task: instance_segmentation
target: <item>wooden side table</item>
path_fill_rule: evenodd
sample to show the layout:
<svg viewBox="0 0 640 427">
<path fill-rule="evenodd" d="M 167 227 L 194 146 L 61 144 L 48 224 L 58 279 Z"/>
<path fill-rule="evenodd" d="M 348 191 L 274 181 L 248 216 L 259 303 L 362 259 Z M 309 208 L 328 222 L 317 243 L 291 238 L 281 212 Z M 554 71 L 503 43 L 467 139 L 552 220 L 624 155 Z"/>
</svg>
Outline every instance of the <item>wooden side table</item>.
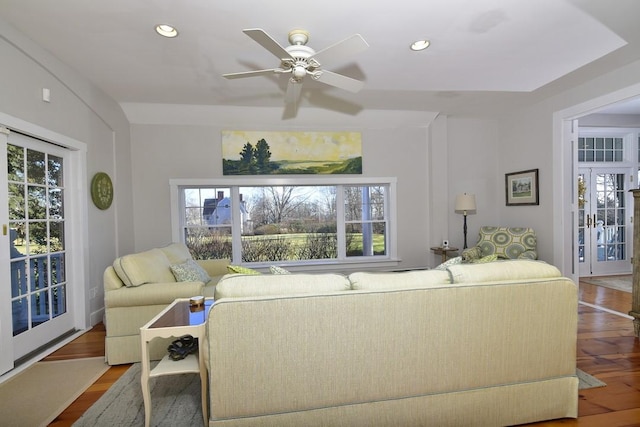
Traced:
<svg viewBox="0 0 640 427">
<path fill-rule="evenodd" d="M 151 406 L 149 384 L 149 378 L 154 377 L 187 373 L 195 373 L 200 375 L 201 384 L 203 425 L 208 426 L 207 373 L 203 353 L 203 343 L 208 313 L 213 303 L 213 299 L 206 299 L 204 305 L 199 308 L 190 307 L 190 302 L 187 298 L 176 300 L 140 329 L 142 352 L 142 366 L 141 381 L 145 412 L 145 427 L 149 427 L 151 419 Z M 174 337 L 178 338 L 183 335 L 191 335 L 198 340 L 198 354 L 190 354 L 184 359 L 176 361 L 171 360 L 167 354 L 154 368 L 150 369 L 149 351 L 148 345 L 155 338 L 167 338 Z"/>
<path fill-rule="evenodd" d="M 443 247 L 431 247 L 430 249 L 437 255 L 442 255 L 442 262 L 444 263 L 447 259 L 449 256 L 450 258 L 449 253 L 453 253 L 458 251 L 458 248 L 452 247 L 445 248 Z"/>
</svg>

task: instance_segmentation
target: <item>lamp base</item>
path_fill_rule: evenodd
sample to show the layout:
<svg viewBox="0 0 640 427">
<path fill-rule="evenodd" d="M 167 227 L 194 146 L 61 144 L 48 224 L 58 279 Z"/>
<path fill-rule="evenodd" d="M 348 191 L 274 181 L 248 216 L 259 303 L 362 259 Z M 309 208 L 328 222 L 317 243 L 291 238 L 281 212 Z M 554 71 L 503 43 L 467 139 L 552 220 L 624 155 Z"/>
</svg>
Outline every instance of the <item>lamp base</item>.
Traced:
<svg viewBox="0 0 640 427">
<path fill-rule="evenodd" d="M 463 249 L 467 249 L 467 216 L 465 211 L 464 217 L 463 230 L 464 238 L 464 242 Z"/>
</svg>

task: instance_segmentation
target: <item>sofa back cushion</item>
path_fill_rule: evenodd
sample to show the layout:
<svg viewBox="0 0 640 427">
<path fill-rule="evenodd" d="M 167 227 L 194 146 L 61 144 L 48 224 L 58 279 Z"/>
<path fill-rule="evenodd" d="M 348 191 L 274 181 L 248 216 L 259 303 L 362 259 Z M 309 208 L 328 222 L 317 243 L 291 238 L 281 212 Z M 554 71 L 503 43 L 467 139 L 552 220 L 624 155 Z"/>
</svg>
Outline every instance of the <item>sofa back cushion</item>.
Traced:
<svg viewBox="0 0 640 427">
<path fill-rule="evenodd" d="M 171 264 L 164 252 L 159 249 L 152 249 L 147 251 L 123 256 L 116 259 L 113 264 L 115 271 L 122 281 L 127 287 L 138 286 L 148 283 L 156 283 L 177 282 L 170 268 Z"/>
<path fill-rule="evenodd" d="M 227 274 L 220 279 L 216 286 L 215 293 L 215 299 L 265 296 L 272 295 L 285 295 L 345 291 L 350 289 L 349 280 L 345 276 L 338 274 L 297 274 L 279 275 L 263 274 L 259 275 Z"/>
<path fill-rule="evenodd" d="M 175 243 L 175 242 L 159 249 L 165 254 L 171 264 L 181 264 L 187 261 L 192 259 L 191 253 L 185 244 L 181 243 Z"/>
<path fill-rule="evenodd" d="M 562 275 L 558 268 L 542 261 L 530 260 L 504 260 L 495 262 L 475 264 L 477 263 L 453 265 L 447 268 L 451 277 L 451 283 L 455 284 L 466 283 L 479 283 L 493 281 L 513 281 L 531 279 L 537 279 L 561 277 Z"/>
<path fill-rule="evenodd" d="M 395 272 L 356 272 L 349 275 L 352 290 L 380 290 L 403 289 L 410 289 L 431 287 L 450 283 L 449 274 L 447 271 L 435 270 L 423 270 L 419 271 Z"/>
</svg>

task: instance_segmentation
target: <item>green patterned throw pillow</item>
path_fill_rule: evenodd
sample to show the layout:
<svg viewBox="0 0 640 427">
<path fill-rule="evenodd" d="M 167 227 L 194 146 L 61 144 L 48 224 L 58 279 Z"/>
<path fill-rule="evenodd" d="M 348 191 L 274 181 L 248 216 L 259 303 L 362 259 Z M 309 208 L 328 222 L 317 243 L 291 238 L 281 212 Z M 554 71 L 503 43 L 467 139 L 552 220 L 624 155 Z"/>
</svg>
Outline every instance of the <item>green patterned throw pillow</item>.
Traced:
<svg viewBox="0 0 640 427">
<path fill-rule="evenodd" d="M 182 282 L 189 282 L 200 281 L 204 283 L 210 282 L 211 278 L 208 274 L 198 263 L 191 259 L 179 264 L 175 264 L 170 266 L 171 270 L 175 277 L 177 281 Z"/>
<path fill-rule="evenodd" d="M 442 263 L 433 269 L 436 270 L 446 270 L 448 266 L 460 264 L 462 263 L 462 256 L 458 256 L 450 259 Z"/>
<path fill-rule="evenodd" d="M 481 258 L 472 260 L 471 262 L 474 263 L 486 263 L 495 261 L 498 259 L 498 255 L 497 254 L 493 254 L 491 255 L 485 256 Z"/>
<path fill-rule="evenodd" d="M 269 267 L 271 274 L 291 274 L 291 272 L 283 268 L 278 266 L 273 265 Z"/>
<path fill-rule="evenodd" d="M 257 275 L 261 274 L 259 271 L 246 267 L 234 265 L 229 265 L 228 264 L 227 269 L 229 273 L 234 273 L 252 275 Z"/>
</svg>

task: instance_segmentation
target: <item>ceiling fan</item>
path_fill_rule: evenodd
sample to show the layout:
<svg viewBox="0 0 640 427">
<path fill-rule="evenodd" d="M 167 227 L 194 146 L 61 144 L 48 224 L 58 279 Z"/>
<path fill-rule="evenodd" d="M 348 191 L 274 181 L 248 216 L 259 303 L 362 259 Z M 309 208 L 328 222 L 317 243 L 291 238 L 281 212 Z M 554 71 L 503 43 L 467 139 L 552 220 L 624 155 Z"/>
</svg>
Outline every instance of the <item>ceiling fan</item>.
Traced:
<svg viewBox="0 0 640 427">
<path fill-rule="evenodd" d="M 280 60 L 280 66 L 276 68 L 226 74 L 222 76 L 228 79 L 251 77 L 269 74 L 290 74 L 285 97 L 285 103 L 296 105 L 300 97 L 303 80 L 307 75 L 316 81 L 355 93 L 362 89 L 364 82 L 324 69 L 323 64 L 334 62 L 345 57 L 349 57 L 367 49 L 369 45 L 358 33 L 317 52 L 306 44 L 309 39 L 309 33 L 301 29 L 295 29 L 289 32 L 288 36 L 289 46 L 283 47 L 262 29 L 256 28 L 242 31 Z"/>
</svg>

